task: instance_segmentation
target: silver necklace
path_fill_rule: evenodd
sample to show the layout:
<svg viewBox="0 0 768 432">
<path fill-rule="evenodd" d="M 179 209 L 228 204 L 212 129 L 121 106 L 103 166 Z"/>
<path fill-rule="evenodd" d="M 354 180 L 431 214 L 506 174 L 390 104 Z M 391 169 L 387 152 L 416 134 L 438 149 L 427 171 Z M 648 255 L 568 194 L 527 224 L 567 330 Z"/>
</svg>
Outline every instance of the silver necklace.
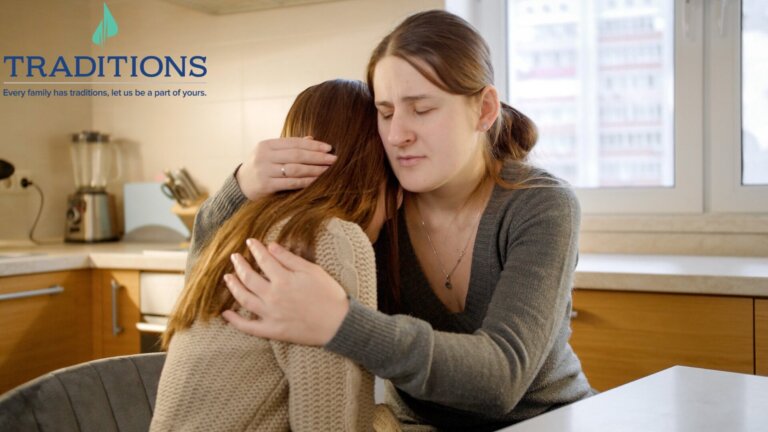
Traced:
<svg viewBox="0 0 768 432">
<path fill-rule="evenodd" d="M 430 236 L 418 206 L 418 204 L 414 199 L 414 206 L 417 212 L 419 219 L 421 228 L 425 234 L 435 256 L 441 271 L 445 278 L 444 285 L 446 289 L 452 289 L 451 277 L 458 267 L 466 253 L 473 234 L 473 230 L 470 230 L 466 243 L 462 249 L 456 262 L 453 266 L 450 271 L 446 272 L 439 255 Z M 476 219 L 476 225 L 478 223 L 483 210 L 479 210 Z"/>
</svg>

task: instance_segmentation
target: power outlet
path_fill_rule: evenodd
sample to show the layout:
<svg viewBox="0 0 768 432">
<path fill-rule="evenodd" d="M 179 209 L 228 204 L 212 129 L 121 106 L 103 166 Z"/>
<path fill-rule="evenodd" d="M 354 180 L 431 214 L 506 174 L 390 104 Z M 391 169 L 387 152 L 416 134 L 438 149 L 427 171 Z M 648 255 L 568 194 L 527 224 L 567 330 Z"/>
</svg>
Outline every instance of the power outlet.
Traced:
<svg viewBox="0 0 768 432">
<path fill-rule="evenodd" d="M 22 188 L 21 182 L 23 178 L 32 179 L 31 175 L 31 171 L 27 170 L 16 170 L 12 176 L 6 179 L 0 181 L 0 194 L 18 194 L 23 193 L 28 191 L 28 188 Z"/>
</svg>

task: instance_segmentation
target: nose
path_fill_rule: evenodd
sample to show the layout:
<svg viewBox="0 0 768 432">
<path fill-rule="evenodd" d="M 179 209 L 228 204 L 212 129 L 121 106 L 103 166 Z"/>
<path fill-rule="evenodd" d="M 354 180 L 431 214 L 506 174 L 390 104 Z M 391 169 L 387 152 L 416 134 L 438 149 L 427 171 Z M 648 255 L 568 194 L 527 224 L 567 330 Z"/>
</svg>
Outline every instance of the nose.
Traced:
<svg viewBox="0 0 768 432">
<path fill-rule="evenodd" d="M 413 142 L 415 137 L 414 132 L 404 117 L 395 112 L 389 121 L 387 133 L 387 143 L 396 147 L 407 146 Z"/>
</svg>

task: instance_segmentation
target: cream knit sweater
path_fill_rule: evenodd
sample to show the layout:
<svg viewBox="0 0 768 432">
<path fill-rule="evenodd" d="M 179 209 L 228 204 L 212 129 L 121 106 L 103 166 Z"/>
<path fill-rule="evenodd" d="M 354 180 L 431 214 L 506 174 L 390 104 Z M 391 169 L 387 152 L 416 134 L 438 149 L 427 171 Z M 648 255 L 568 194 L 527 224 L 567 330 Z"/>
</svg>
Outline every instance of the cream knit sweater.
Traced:
<svg viewBox="0 0 768 432">
<path fill-rule="evenodd" d="M 190 329 L 177 333 L 172 339 L 160 381 L 156 405 L 150 431 L 366 431 L 372 429 L 374 411 L 373 376 L 352 361 L 323 349 L 266 340 L 241 333 L 218 317 L 208 322 L 195 322 Z M 316 262 L 341 284 L 349 295 L 371 308 L 376 309 L 376 278 L 374 253 L 368 238 L 358 225 L 338 219 L 331 219 L 319 234 L 316 243 Z M 268 240 L 276 238 L 279 226 L 268 236 Z"/>
</svg>

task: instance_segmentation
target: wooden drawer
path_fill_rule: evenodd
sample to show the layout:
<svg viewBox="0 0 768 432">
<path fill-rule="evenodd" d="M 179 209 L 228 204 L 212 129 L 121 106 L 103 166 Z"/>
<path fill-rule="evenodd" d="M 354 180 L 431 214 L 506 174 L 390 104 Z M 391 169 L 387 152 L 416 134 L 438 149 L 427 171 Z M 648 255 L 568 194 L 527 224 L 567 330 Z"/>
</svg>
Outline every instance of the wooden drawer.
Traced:
<svg viewBox="0 0 768 432">
<path fill-rule="evenodd" d="M 140 318 L 139 295 L 139 270 L 108 270 L 98 269 L 93 272 L 93 318 L 94 322 L 93 337 L 93 352 L 96 358 L 135 354 L 140 353 L 140 335 L 136 325 Z"/>
<path fill-rule="evenodd" d="M 70 271 L 6 277 L 0 278 L 0 294 L 16 294 L 54 287 L 63 287 L 63 292 L 0 301 L 0 328 L 2 332 L 0 339 L 0 393 L 53 370 L 90 360 L 92 356 L 92 342 L 91 287 L 90 270 Z"/>
<path fill-rule="evenodd" d="M 753 321 L 753 298 L 623 292 L 579 289 L 574 291 L 574 309 L 578 314 L 572 321 L 573 334 L 570 342 L 583 363 L 584 370 L 593 387 L 603 391 L 676 365 L 681 365 L 754 374 Z"/>
<path fill-rule="evenodd" d="M 768 376 L 768 299 L 755 299 L 755 373 L 759 375 Z"/>
</svg>

